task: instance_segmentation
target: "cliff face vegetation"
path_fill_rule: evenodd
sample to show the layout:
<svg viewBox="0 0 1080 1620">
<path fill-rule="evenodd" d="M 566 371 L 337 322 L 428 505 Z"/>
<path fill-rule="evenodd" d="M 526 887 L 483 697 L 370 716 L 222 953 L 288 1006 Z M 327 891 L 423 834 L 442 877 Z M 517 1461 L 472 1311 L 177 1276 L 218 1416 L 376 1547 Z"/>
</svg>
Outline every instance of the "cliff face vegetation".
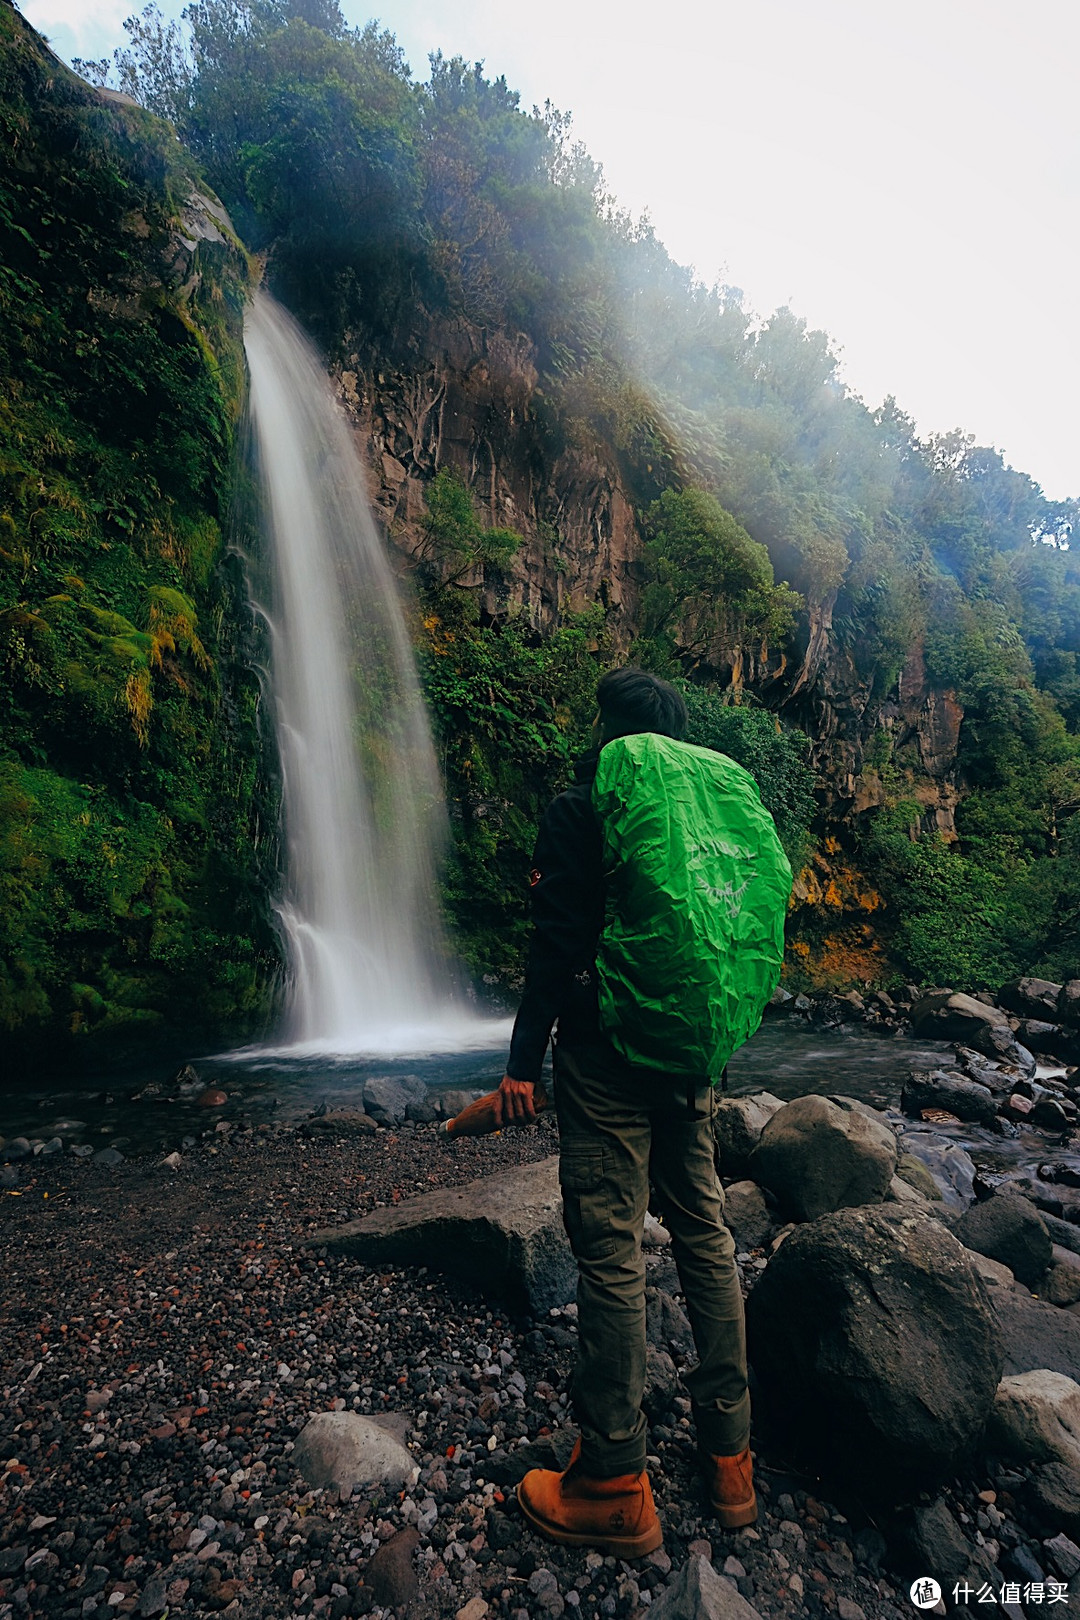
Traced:
<svg viewBox="0 0 1080 1620">
<path fill-rule="evenodd" d="M 0 1024 L 17 1050 L 32 1042 L 38 1052 L 69 1037 L 241 1024 L 262 1008 L 275 956 L 264 923 L 266 881 L 257 850 L 260 746 L 255 722 L 256 684 L 240 660 L 244 618 L 239 580 L 219 564 L 243 374 L 238 335 L 248 267 L 220 206 L 199 190 L 196 169 L 165 125 L 135 105 L 94 92 L 57 62 L 6 2 L 0 8 L 0 507 Z"/>
<path fill-rule="evenodd" d="M 755 771 L 801 869 L 792 920 L 791 983 L 943 979 L 973 987 L 1032 969 L 1062 978 L 1080 970 L 1080 553 L 1069 543 L 1077 513 L 960 433 L 923 440 L 894 400 L 873 411 L 841 383 L 830 342 L 784 309 L 759 322 L 732 288 L 702 286 L 606 195 L 602 174 L 552 107 L 527 113 L 504 81 L 442 56 L 417 86 L 390 34 L 347 28 L 333 0 L 203 0 L 174 25 L 148 7 L 114 62 L 79 65 L 175 123 L 182 150 L 136 108 L 105 106 L 60 74 L 62 108 L 25 33 L 3 97 L 18 113 L 25 184 L 10 222 L 25 284 L 6 282 L 15 388 L 4 409 L 44 412 L 33 366 L 57 372 L 68 438 L 36 418 L 8 510 L 23 542 L 4 542 L 16 669 L 8 758 L 24 786 L 50 745 L 80 794 L 124 794 L 160 818 L 155 872 L 134 864 L 116 903 L 144 920 L 138 943 L 116 944 L 115 961 L 194 963 L 203 940 L 223 938 L 221 1011 L 259 1004 L 267 951 L 257 898 L 268 878 L 253 851 L 258 800 L 251 680 L 222 668 L 242 614 L 215 559 L 231 422 L 240 277 L 227 243 L 199 244 L 192 269 L 162 270 L 186 164 L 197 163 L 281 297 L 317 336 L 371 463 L 372 489 L 414 605 L 415 633 L 451 804 L 454 844 L 445 887 L 460 946 L 479 979 L 511 985 L 519 968 L 529 854 L 538 813 L 584 740 L 596 674 L 626 655 L 686 684 L 696 739 L 723 747 Z M 73 186 L 64 155 L 85 128 L 108 149 L 91 182 L 104 188 L 76 276 L 39 257 L 49 223 L 29 200 L 34 187 L 59 211 Z M 238 923 L 230 932 L 199 897 L 212 869 Z M 30 1016 L 31 990 L 15 988 L 15 1020 Z M 60 517 L 70 488 L 87 515 Z"/>
</svg>

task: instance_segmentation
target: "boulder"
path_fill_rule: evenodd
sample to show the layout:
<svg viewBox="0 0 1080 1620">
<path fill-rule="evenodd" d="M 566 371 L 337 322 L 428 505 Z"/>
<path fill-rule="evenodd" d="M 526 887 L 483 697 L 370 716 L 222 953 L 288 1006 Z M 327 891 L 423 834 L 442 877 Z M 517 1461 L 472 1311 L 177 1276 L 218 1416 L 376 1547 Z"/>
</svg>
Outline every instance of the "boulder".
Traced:
<svg viewBox="0 0 1080 1620">
<path fill-rule="evenodd" d="M 1080 1225 L 1056 1216 L 1044 1209 L 1041 1213 L 1053 1243 L 1080 1257 Z"/>
<path fill-rule="evenodd" d="M 1080 1536 L 1080 1466 L 1075 1467 L 1059 1462 L 1050 1462 L 1036 1466 L 1032 1471 L 1028 1493 L 1029 1505 L 1043 1521 L 1046 1529 L 1054 1531 L 1063 1530 L 1074 1538 Z"/>
<path fill-rule="evenodd" d="M 1059 1024 L 1036 1019 L 1022 1019 L 1019 1024 L 1016 1033 L 1017 1039 L 1033 1053 L 1053 1053 L 1062 1036 L 1062 1029 Z"/>
<path fill-rule="evenodd" d="M 1052 1259 L 1051 1239 L 1037 1209 L 1028 1200 L 1005 1192 L 996 1194 L 968 1208 L 953 1226 L 953 1233 L 965 1246 L 1008 1266 L 1019 1280 L 1029 1287 L 1034 1287 L 1050 1266 Z"/>
<path fill-rule="evenodd" d="M 934 1571 L 946 1592 L 950 1588 L 942 1573 L 962 1572 L 969 1580 L 976 1576 L 996 1587 L 1000 1586 L 1000 1574 L 983 1547 L 968 1541 L 945 1501 L 940 1497 L 929 1503 L 916 1505 L 900 1514 L 893 1526 L 894 1556 L 899 1568 L 909 1576 L 918 1576 Z"/>
<path fill-rule="evenodd" d="M 343 1109 L 307 1119 L 301 1123 L 299 1129 L 302 1134 L 352 1137 L 374 1135 L 378 1128 L 376 1120 L 370 1115 L 362 1111 L 351 1109 Z"/>
<path fill-rule="evenodd" d="M 724 1220 L 730 1230 L 738 1252 L 743 1252 L 764 1246 L 771 1234 L 773 1223 L 760 1187 L 754 1181 L 742 1180 L 731 1184 L 724 1190 Z"/>
<path fill-rule="evenodd" d="M 404 1123 L 410 1105 L 426 1105 L 428 1101 L 427 1087 L 423 1081 L 415 1076 L 390 1075 L 373 1077 L 365 1082 L 363 1093 L 364 1111 L 380 1125 L 395 1127 Z"/>
<path fill-rule="evenodd" d="M 423 1265 L 455 1275 L 502 1298 L 512 1309 L 539 1315 L 574 1298 L 578 1272 L 564 1232 L 557 1156 L 461 1185 L 422 1194 L 392 1207 L 375 1210 L 360 1219 L 309 1235 L 307 1245 L 351 1255 L 371 1265 Z"/>
<path fill-rule="evenodd" d="M 738 1177 L 744 1174 L 751 1154 L 759 1141 L 764 1126 L 784 1105 L 782 1100 L 765 1091 L 741 1097 L 721 1097 L 717 1099 L 714 1123 L 714 1130 L 721 1174 Z"/>
<path fill-rule="evenodd" d="M 940 1190 L 944 1203 L 952 1209 L 964 1210 L 974 1197 L 975 1165 L 969 1154 L 946 1137 L 928 1129 L 907 1128 L 901 1131 L 900 1146 L 903 1155 L 911 1154 L 926 1167 Z"/>
<path fill-rule="evenodd" d="M 1067 1132 L 1076 1116 L 1074 1107 L 1070 1108 L 1063 1100 L 1046 1095 L 1042 1095 L 1036 1100 L 1029 1117 L 1032 1124 L 1042 1129 L 1057 1132 Z"/>
<path fill-rule="evenodd" d="M 747 1167 L 750 1178 L 771 1190 L 788 1213 L 798 1220 L 813 1220 L 825 1213 L 851 1206 L 881 1202 L 896 1170 L 897 1142 L 888 1125 L 870 1110 L 848 1098 L 811 1095 L 796 1099 L 777 1111 L 765 1126 Z"/>
<path fill-rule="evenodd" d="M 1000 1289 L 989 1295 L 1004 1350 L 1003 1373 L 1011 1375 L 1046 1369 L 1071 1377 L 1080 1369 L 1080 1317 L 1039 1299 L 1029 1297 L 1018 1291 Z"/>
<path fill-rule="evenodd" d="M 311 1417 L 297 1438 L 292 1452 L 292 1462 L 310 1486 L 318 1488 L 332 1487 L 343 1493 L 378 1484 L 396 1492 L 409 1487 L 418 1479 L 419 1469 L 415 1459 L 392 1434 L 369 1418 L 346 1412 L 322 1412 Z"/>
<path fill-rule="evenodd" d="M 1061 988 L 1057 1008 L 1057 1019 L 1063 1024 L 1070 1027 L 1080 1027 L 1080 978 L 1075 978 L 1065 983 Z"/>
<path fill-rule="evenodd" d="M 692 1554 L 682 1568 L 650 1606 L 648 1612 L 652 1620 L 761 1620 L 760 1612 L 743 1597 L 732 1580 L 718 1574 L 711 1561 L 699 1554 Z"/>
<path fill-rule="evenodd" d="M 1065 1308 L 1080 1301 L 1080 1256 L 1054 1243 L 1052 1249 L 1052 1263 L 1040 1287 L 1040 1295 L 1050 1303 Z"/>
<path fill-rule="evenodd" d="M 1021 1462 L 1056 1462 L 1073 1469 L 1080 1469 L 1080 1386 L 1070 1377 L 1044 1369 L 1036 1369 L 1021 1375 L 1003 1377 L 996 1394 L 988 1428 L 988 1442 L 1005 1456 Z"/>
<path fill-rule="evenodd" d="M 648 1343 L 665 1352 L 674 1349 L 684 1356 L 693 1350 L 694 1344 L 690 1321 L 679 1303 L 666 1291 L 650 1286 L 645 1289 L 646 1315 L 646 1335 Z"/>
<path fill-rule="evenodd" d="M 844 1209 L 793 1231 L 776 1251 L 747 1301 L 748 1344 L 761 1395 L 807 1458 L 873 1494 L 900 1496 L 915 1487 L 922 1489 L 949 1475 L 977 1444 L 994 1399 L 1002 1368 L 1001 1340 L 984 1289 L 963 1246 L 937 1220 L 893 1207 Z"/>
<path fill-rule="evenodd" d="M 896 1177 L 907 1184 L 926 1199 L 939 1202 L 943 1200 L 942 1192 L 937 1182 L 925 1164 L 911 1152 L 901 1151 L 898 1156 Z"/>
<path fill-rule="evenodd" d="M 420 1543 L 420 1535 L 416 1526 L 411 1525 L 397 1531 L 377 1548 L 364 1572 L 364 1584 L 369 1587 L 376 1603 L 391 1611 L 409 1608 L 419 1596 L 419 1584 L 414 1565 L 414 1555 Z"/>
<path fill-rule="evenodd" d="M 1054 1020 L 1057 1016 L 1060 995 L 1063 988 L 1061 984 L 1034 977 L 1020 977 L 1002 985 L 998 998 L 1001 1006 L 1023 1018 Z"/>
<path fill-rule="evenodd" d="M 1008 1028 L 1008 1021 L 1004 1012 L 973 997 L 944 989 L 930 990 L 916 1002 L 911 1013 L 912 1032 L 917 1036 L 953 1041 L 960 1040 L 972 1045 L 971 1036 L 983 1025 L 1002 1025 Z"/>
<path fill-rule="evenodd" d="M 967 1078 L 957 1071 L 937 1070 L 913 1073 L 902 1089 L 901 1105 L 905 1113 L 918 1119 L 924 1109 L 932 1108 L 944 1110 L 962 1120 L 988 1124 L 997 1116 L 997 1105 L 992 1092 L 986 1085 Z"/>
<path fill-rule="evenodd" d="M 884 1199 L 885 1203 L 901 1205 L 925 1210 L 930 1201 L 919 1191 L 907 1181 L 896 1175 L 891 1180 Z"/>
<path fill-rule="evenodd" d="M 979 1027 L 970 1037 L 970 1043 L 974 1050 L 989 1058 L 1011 1066 L 1027 1077 L 1035 1074 L 1037 1065 L 1033 1053 L 1019 1042 L 1007 1025 L 987 1025 Z"/>
</svg>

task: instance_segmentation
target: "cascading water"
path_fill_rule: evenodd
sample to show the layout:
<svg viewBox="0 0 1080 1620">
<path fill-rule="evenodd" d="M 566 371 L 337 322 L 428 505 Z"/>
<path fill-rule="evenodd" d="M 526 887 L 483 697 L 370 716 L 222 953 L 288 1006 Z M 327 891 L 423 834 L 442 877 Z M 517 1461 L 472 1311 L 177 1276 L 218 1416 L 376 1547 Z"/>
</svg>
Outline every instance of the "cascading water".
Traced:
<svg viewBox="0 0 1080 1620">
<path fill-rule="evenodd" d="M 250 374 L 250 406 L 271 566 L 271 671 L 282 772 L 287 853 L 285 887 L 277 906 L 288 949 L 290 977 L 286 1036 L 293 1045 L 330 1052 L 397 1051 L 453 1041 L 472 1020 L 453 1006 L 453 987 L 436 910 L 434 869 L 446 822 L 440 782 L 396 583 L 367 502 L 363 471 L 349 425 L 334 399 L 317 355 L 291 316 L 261 291 L 249 308 L 244 335 Z"/>
</svg>

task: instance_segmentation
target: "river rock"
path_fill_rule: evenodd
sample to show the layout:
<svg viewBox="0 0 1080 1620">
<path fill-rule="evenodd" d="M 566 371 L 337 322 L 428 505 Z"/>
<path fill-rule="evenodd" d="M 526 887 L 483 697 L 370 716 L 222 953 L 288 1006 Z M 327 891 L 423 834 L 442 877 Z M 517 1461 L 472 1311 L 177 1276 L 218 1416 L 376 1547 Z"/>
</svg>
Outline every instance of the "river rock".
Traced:
<svg viewBox="0 0 1080 1620">
<path fill-rule="evenodd" d="M 950 1069 L 913 1073 L 902 1089 L 901 1105 L 905 1113 L 918 1119 L 924 1109 L 933 1108 L 944 1110 L 962 1120 L 988 1124 L 997 1116 L 997 1105 L 991 1089 Z"/>
<path fill-rule="evenodd" d="M 743 1097 L 722 1097 L 717 1099 L 714 1128 L 721 1174 L 737 1177 L 745 1173 L 750 1156 L 756 1146 L 767 1123 L 784 1106 L 783 1101 L 766 1091 Z"/>
<path fill-rule="evenodd" d="M 982 1285 L 963 1246 L 937 1220 L 898 1209 L 868 1207 L 842 1210 L 793 1231 L 774 1255 L 746 1302 L 749 1354 L 763 1394 L 809 1459 L 880 1495 L 924 1488 L 954 1471 L 980 1437 L 1000 1379 L 1002 1358 L 1000 1337 Z"/>
<path fill-rule="evenodd" d="M 972 1045 L 971 1036 L 983 1025 L 1002 1025 L 1008 1028 L 1008 1021 L 1004 1012 L 973 997 L 946 989 L 937 989 L 928 992 L 918 1000 L 911 1012 L 912 1031 L 916 1036 L 947 1040 L 960 1040 Z"/>
<path fill-rule="evenodd" d="M 30 1141 L 24 1137 L 16 1137 L 7 1140 L 3 1146 L 2 1155 L 6 1162 L 16 1162 L 29 1157 L 33 1154 Z"/>
<path fill-rule="evenodd" d="M 429 1192 L 388 1208 L 377 1209 L 358 1220 L 309 1235 L 307 1244 L 354 1256 L 371 1265 L 422 1265 L 456 1275 L 503 1298 L 514 1309 L 539 1315 L 574 1298 L 578 1272 L 563 1229 L 557 1156 L 455 1187 Z"/>
<path fill-rule="evenodd" d="M 1055 1462 L 1080 1470 L 1080 1386 L 1070 1377 L 1042 1368 L 1022 1374 L 1003 1378 L 996 1393 L 988 1428 L 988 1442 L 1006 1456 L 1024 1462 Z"/>
<path fill-rule="evenodd" d="M 1041 1213 L 1053 1243 L 1080 1257 L 1080 1226 L 1042 1209 Z"/>
<path fill-rule="evenodd" d="M 1061 988 L 1057 1009 L 1057 1017 L 1061 1023 L 1071 1027 L 1080 1027 L 1080 978 L 1075 978 L 1065 983 Z"/>
<path fill-rule="evenodd" d="M 364 1111 L 352 1109 L 342 1109 L 335 1112 L 331 1112 L 304 1120 L 299 1128 L 303 1135 L 358 1136 L 374 1135 L 378 1128 L 376 1120 Z"/>
<path fill-rule="evenodd" d="M 940 1573 L 964 1572 L 960 1578 L 976 1576 L 996 1587 L 1000 1585 L 999 1573 L 984 1548 L 968 1541 L 945 1501 L 939 1498 L 929 1503 L 916 1505 L 901 1514 L 893 1528 L 895 1539 L 894 1552 L 900 1567 L 911 1577 L 935 1572 L 943 1587 L 949 1590 Z"/>
<path fill-rule="evenodd" d="M 419 1595 L 419 1585 L 414 1566 L 414 1555 L 420 1543 L 420 1534 L 415 1526 L 411 1525 L 396 1532 L 378 1548 L 364 1571 L 364 1584 L 369 1587 L 377 1603 L 390 1610 L 408 1608 Z"/>
<path fill-rule="evenodd" d="M 1065 1308 L 1080 1301 L 1080 1256 L 1055 1243 L 1052 1247 L 1052 1263 L 1040 1287 L 1040 1295 L 1050 1303 Z"/>
<path fill-rule="evenodd" d="M 1029 1116 L 1032 1124 L 1042 1129 L 1058 1132 L 1067 1131 L 1075 1118 L 1075 1108 L 1068 1109 L 1063 1101 L 1057 1098 L 1043 1095 L 1036 1100 Z"/>
<path fill-rule="evenodd" d="M 989 1296 L 1004 1347 L 1004 1374 L 1011 1375 L 1046 1369 L 1071 1377 L 1080 1369 L 1080 1319 L 1072 1313 L 1018 1291 L 996 1290 Z"/>
<path fill-rule="evenodd" d="M 404 1123 L 410 1105 L 419 1105 L 428 1103 L 427 1087 L 419 1077 L 406 1075 L 375 1076 L 365 1083 L 363 1093 L 364 1111 L 383 1126 L 396 1127 Z"/>
<path fill-rule="evenodd" d="M 747 1165 L 750 1178 L 771 1190 L 794 1219 L 807 1221 L 837 1209 L 882 1201 L 897 1166 L 897 1143 L 892 1131 L 873 1111 L 848 1098 L 808 1095 L 790 1102 L 771 1116 Z"/>
<path fill-rule="evenodd" d="M 764 1246 L 770 1236 L 773 1224 L 761 1188 L 753 1181 L 743 1180 L 730 1184 L 724 1191 L 724 1220 L 732 1234 L 737 1251 L 743 1252 Z"/>
<path fill-rule="evenodd" d="M 901 1131 L 900 1146 L 904 1154 L 910 1154 L 919 1160 L 932 1175 L 946 1205 L 953 1209 L 964 1210 L 974 1198 L 975 1165 L 969 1154 L 955 1143 L 937 1133 L 927 1129 L 907 1128 Z"/>
<path fill-rule="evenodd" d="M 1037 1210 L 1028 1200 L 1005 1192 L 996 1194 L 969 1207 L 952 1227 L 953 1233 L 965 1246 L 1008 1266 L 1019 1280 L 1032 1288 L 1049 1268 L 1052 1258 L 1052 1243 L 1046 1227 Z"/>
<path fill-rule="evenodd" d="M 387 1429 L 360 1415 L 346 1412 L 323 1412 L 311 1417 L 296 1439 L 291 1460 L 310 1486 L 318 1488 L 332 1487 L 344 1493 L 379 1483 L 394 1491 L 413 1485 L 420 1474 L 416 1460 Z"/>
<path fill-rule="evenodd" d="M 937 1182 L 925 1164 L 911 1152 L 901 1151 L 898 1156 L 896 1178 L 905 1182 L 914 1190 L 930 1201 L 943 1202 L 943 1194 Z"/>
<path fill-rule="evenodd" d="M 687 1559 L 683 1568 L 650 1606 L 648 1612 L 652 1620 L 761 1620 L 760 1612 L 743 1597 L 733 1581 L 718 1574 L 711 1561 L 697 1553 Z"/>
<path fill-rule="evenodd" d="M 1035 1075 L 1037 1064 L 1034 1055 L 1017 1040 L 1007 1024 L 995 1025 L 984 1024 L 971 1034 L 970 1043 L 974 1050 L 991 1059 L 999 1061 L 1016 1069 L 1024 1076 Z"/>
<path fill-rule="evenodd" d="M 1043 1520 L 1046 1529 L 1054 1531 L 1063 1530 L 1072 1537 L 1080 1537 L 1080 1464 L 1076 1467 L 1057 1461 L 1038 1465 L 1032 1470 L 1028 1494 L 1030 1504 Z"/>
<path fill-rule="evenodd" d="M 1041 1054 L 1054 1053 L 1063 1033 L 1061 1024 L 1035 1019 L 1021 1019 L 1016 1032 L 1017 1039 L 1032 1052 Z"/>
<path fill-rule="evenodd" d="M 1063 988 L 1062 984 L 1035 977 L 1022 977 L 1012 980 L 1001 987 L 998 997 L 1001 1006 L 1023 1018 L 1045 1019 L 1054 1020 L 1057 1016 L 1060 996 Z"/>
</svg>

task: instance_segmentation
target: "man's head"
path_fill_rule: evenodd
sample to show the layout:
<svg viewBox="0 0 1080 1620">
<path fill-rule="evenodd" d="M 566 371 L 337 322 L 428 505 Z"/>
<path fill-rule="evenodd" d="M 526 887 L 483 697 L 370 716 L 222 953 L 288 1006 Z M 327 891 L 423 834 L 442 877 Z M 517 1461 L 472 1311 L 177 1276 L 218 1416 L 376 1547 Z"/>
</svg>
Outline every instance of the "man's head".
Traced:
<svg viewBox="0 0 1080 1620">
<path fill-rule="evenodd" d="M 598 683 L 597 696 L 601 745 L 620 737 L 646 732 L 655 732 L 677 739 L 684 738 L 687 726 L 687 710 L 681 694 L 669 683 L 645 671 L 631 667 L 623 667 L 606 673 Z"/>
</svg>

